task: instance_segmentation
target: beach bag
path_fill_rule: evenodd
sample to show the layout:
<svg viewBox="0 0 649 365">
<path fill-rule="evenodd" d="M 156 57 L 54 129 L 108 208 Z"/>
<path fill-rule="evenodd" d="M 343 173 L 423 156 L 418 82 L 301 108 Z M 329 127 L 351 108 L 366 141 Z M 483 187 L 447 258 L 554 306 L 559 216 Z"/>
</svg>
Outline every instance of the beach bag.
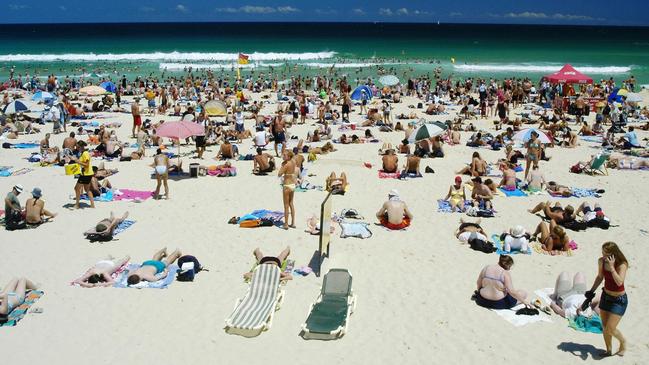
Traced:
<svg viewBox="0 0 649 365">
<path fill-rule="evenodd" d="M 6 230 L 12 231 L 14 230 L 23 229 L 26 227 L 26 223 L 23 219 L 22 214 L 20 211 L 16 210 L 11 210 L 11 213 L 5 217 L 5 220 Z"/>
<path fill-rule="evenodd" d="M 254 220 L 249 220 L 241 221 L 239 225 L 241 229 L 242 228 L 256 228 L 260 226 L 261 224 L 261 220 L 257 219 L 252 219 Z"/>
<path fill-rule="evenodd" d="M 68 175 L 78 175 L 81 173 L 81 169 L 79 164 L 75 163 L 73 164 L 69 164 L 65 166 L 65 174 Z"/>
<path fill-rule="evenodd" d="M 587 226 L 590 227 L 595 227 L 606 230 L 609 229 L 610 225 L 610 221 L 607 220 L 602 218 L 597 217 L 587 222 Z"/>
<path fill-rule="evenodd" d="M 574 173 L 579 174 L 583 172 L 583 167 L 581 166 L 582 165 L 578 163 L 572 166 L 571 166 L 569 171 L 572 173 Z"/>
<path fill-rule="evenodd" d="M 574 231 L 579 231 L 586 230 L 588 226 L 587 223 L 580 221 L 575 220 L 571 220 L 560 224 L 565 228 Z"/>
<path fill-rule="evenodd" d="M 195 256 L 189 255 L 183 255 L 178 260 L 178 265 L 180 269 L 177 275 L 177 280 L 183 282 L 192 282 L 194 279 L 196 274 L 201 271 L 209 271 L 202 267 L 199 261 Z"/>
<path fill-rule="evenodd" d="M 478 251 L 486 253 L 492 253 L 496 251 L 497 249 L 490 243 L 485 241 L 478 238 L 469 238 L 468 243 L 472 249 Z"/>
</svg>

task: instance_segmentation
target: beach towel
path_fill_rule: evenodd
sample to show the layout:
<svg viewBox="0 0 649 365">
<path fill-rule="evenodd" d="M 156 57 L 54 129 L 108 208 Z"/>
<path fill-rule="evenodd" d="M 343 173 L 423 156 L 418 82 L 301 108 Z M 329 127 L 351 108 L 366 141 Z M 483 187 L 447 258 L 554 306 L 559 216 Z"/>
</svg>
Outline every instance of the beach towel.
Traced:
<svg viewBox="0 0 649 365">
<path fill-rule="evenodd" d="M 557 251 L 553 254 L 555 255 L 568 256 L 572 256 L 573 254 L 572 250 L 573 251 L 577 249 L 578 247 L 575 241 L 573 240 L 569 241 L 570 250 L 566 251 Z M 536 253 L 548 255 L 553 255 L 552 253 L 547 251 L 543 249 L 541 243 L 537 242 L 530 242 L 530 246 Z"/>
<path fill-rule="evenodd" d="M 438 208 L 438 212 L 443 213 L 454 213 L 451 209 L 451 207 L 450 202 L 443 199 L 439 199 L 437 200 Z M 471 207 L 471 202 L 467 200 L 464 203 L 464 207 L 465 209 Z"/>
<path fill-rule="evenodd" d="M 22 149 L 26 149 L 39 147 L 41 145 L 38 143 L 19 143 L 15 144 L 11 144 L 9 148 Z"/>
<path fill-rule="evenodd" d="M 127 189 L 119 189 L 114 192 L 113 199 L 116 201 L 129 200 L 138 200 L 142 201 L 153 197 L 154 191 L 142 191 Z"/>
<path fill-rule="evenodd" d="M 340 237 L 343 238 L 352 237 L 364 239 L 372 237 L 372 233 L 369 229 L 369 224 L 365 222 L 361 222 L 341 221 L 339 224 L 341 228 L 341 232 Z"/>
<path fill-rule="evenodd" d="M 532 248 L 530 244 L 528 247 L 527 253 L 519 250 L 505 251 L 504 248 L 504 242 L 501 241 L 499 236 L 497 234 L 493 234 L 491 237 L 492 241 L 497 249 L 496 254 L 499 255 L 523 254 L 531 255 L 532 253 Z"/>
<path fill-rule="evenodd" d="M 121 266 L 112 274 L 111 275 L 112 280 L 116 280 L 120 275 L 122 273 L 126 270 L 129 264 L 130 263 L 126 262 Z M 74 282 L 80 278 L 86 273 L 79 275 L 76 279 L 70 282 L 70 285 L 75 286 L 81 286 L 77 283 Z"/>
<path fill-rule="evenodd" d="M 568 326 L 578 331 L 583 332 L 598 334 L 603 334 L 603 325 L 601 319 L 596 313 L 592 317 L 588 317 L 579 315 L 574 318 L 568 318 Z"/>
<path fill-rule="evenodd" d="M 301 184 L 296 187 L 295 191 L 298 192 L 305 192 L 309 190 L 315 190 L 322 191 L 324 190 L 322 186 L 311 184 L 311 183 L 307 181 L 303 181 Z"/>
<path fill-rule="evenodd" d="M 218 169 L 214 169 L 212 170 L 208 169 L 207 174 L 211 176 L 225 177 L 236 176 L 237 172 L 236 167 L 231 167 L 229 168 Z"/>
<path fill-rule="evenodd" d="M 38 299 L 44 295 L 43 291 L 33 290 L 26 293 L 25 301 L 20 305 L 12 310 L 12 312 L 8 314 L 8 321 L 0 325 L 0 327 L 9 327 L 16 326 L 19 321 L 24 318 L 30 308 Z"/>
<path fill-rule="evenodd" d="M 140 289 L 144 288 L 161 289 L 167 288 L 175 279 L 176 273 L 179 269 L 178 265 L 172 264 L 168 266 L 168 273 L 166 277 L 162 279 L 155 282 L 151 282 L 143 281 L 135 285 L 129 286 L 127 283 L 128 276 L 130 272 L 134 271 L 141 267 L 141 264 L 136 264 L 131 263 L 127 267 L 117 278 L 113 287 L 120 288 L 136 288 Z"/>
<path fill-rule="evenodd" d="M 268 220 L 272 222 L 276 226 L 282 226 L 283 224 L 284 213 L 280 211 L 260 210 L 256 210 L 251 213 L 242 216 L 238 219 L 237 224 L 241 225 L 240 224 L 245 221 L 252 220 Z"/>
<path fill-rule="evenodd" d="M 503 188 L 499 188 L 500 191 L 506 195 L 504 196 L 511 197 L 522 197 L 527 196 L 527 194 L 521 190 L 517 188 L 514 190 L 507 190 Z"/>
<path fill-rule="evenodd" d="M 591 136 L 580 136 L 581 141 L 596 143 L 602 144 L 603 142 L 603 137 L 598 135 L 595 135 Z"/>
<path fill-rule="evenodd" d="M 129 228 L 134 224 L 137 222 L 130 220 L 124 220 L 116 227 L 113 233 L 113 236 L 115 236 Z"/>
<path fill-rule="evenodd" d="M 378 173 L 378 177 L 382 179 L 397 179 L 400 177 L 400 173 L 399 172 L 389 173 L 382 171 L 384 170 L 379 170 Z"/>
<path fill-rule="evenodd" d="M 110 202 L 114 200 L 114 196 L 113 191 L 109 190 L 105 192 L 104 192 L 99 196 L 93 196 L 94 201 L 99 202 Z M 81 194 L 80 199 L 83 200 L 89 200 L 88 195 L 84 193 L 85 194 Z"/>
<path fill-rule="evenodd" d="M 528 324 L 540 322 L 553 322 L 548 315 L 541 311 L 539 311 L 539 314 L 531 316 L 527 315 L 517 315 L 516 311 L 525 307 L 522 303 L 510 309 L 498 310 L 491 310 L 511 324 L 516 327 L 520 327 Z"/>
</svg>

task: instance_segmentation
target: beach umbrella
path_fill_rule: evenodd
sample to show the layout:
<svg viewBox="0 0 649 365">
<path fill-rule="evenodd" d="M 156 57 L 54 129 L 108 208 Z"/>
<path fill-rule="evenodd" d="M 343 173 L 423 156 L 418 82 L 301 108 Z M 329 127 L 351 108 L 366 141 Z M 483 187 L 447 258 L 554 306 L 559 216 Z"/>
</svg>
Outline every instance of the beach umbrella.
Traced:
<svg viewBox="0 0 649 365">
<path fill-rule="evenodd" d="M 641 95 L 642 94 L 637 93 L 628 93 L 626 99 L 627 102 L 631 102 L 636 103 L 644 101 Z"/>
<path fill-rule="evenodd" d="M 194 122 L 184 121 L 175 121 L 173 122 L 166 122 L 159 126 L 156 130 L 156 135 L 161 137 L 165 137 L 179 140 L 194 136 L 200 136 L 206 134 L 203 126 Z M 178 145 L 178 160 L 180 165 L 180 142 Z"/>
<path fill-rule="evenodd" d="M 225 103 L 219 100 L 209 100 L 204 106 L 204 108 L 206 112 L 209 116 L 223 116 L 227 115 L 227 107 Z"/>
<path fill-rule="evenodd" d="M 379 80 L 380 83 L 385 86 L 393 86 L 399 84 L 400 82 L 397 76 L 391 75 L 384 75 L 386 76 L 382 76 Z"/>
<path fill-rule="evenodd" d="M 531 137 L 532 132 L 536 132 L 538 135 L 538 139 L 541 143 L 545 144 L 549 144 L 551 142 L 550 141 L 547 135 L 542 131 L 535 128 L 529 128 L 520 131 L 515 134 L 514 133 L 513 139 L 518 140 L 519 140 L 525 143 L 529 141 Z"/>
<path fill-rule="evenodd" d="M 447 125 L 443 123 L 439 122 L 427 122 L 419 127 L 411 134 L 409 138 L 409 142 L 416 142 L 440 135 L 447 129 Z"/>
<path fill-rule="evenodd" d="M 15 114 L 21 112 L 29 111 L 30 109 L 30 105 L 24 100 L 14 100 L 14 101 L 7 105 L 3 110 L 4 114 Z"/>
<path fill-rule="evenodd" d="M 365 91 L 366 96 L 367 100 L 368 100 L 372 99 L 373 95 L 371 89 L 366 85 L 363 85 L 359 86 L 352 92 L 351 97 L 352 100 L 361 100 L 361 96 L 363 91 Z"/>
<path fill-rule="evenodd" d="M 58 98 L 53 94 L 49 92 L 42 91 L 38 91 L 31 97 L 32 101 L 44 101 L 54 99 Z"/>
<path fill-rule="evenodd" d="M 105 81 L 100 84 L 100 87 L 104 89 L 109 92 L 114 93 L 117 91 L 117 87 L 116 86 L 113 82 L 109 81 Z"/>
<path fill-rule="evenodd" d="M 90 96 L 102 95 L 107 93 L 106 89 L 103 88 L 99 86 L 93 85 L 89 86 L 87 86 L 82 88 L 79 90 L 80 94 L 84 94 Z"/>
</svg>

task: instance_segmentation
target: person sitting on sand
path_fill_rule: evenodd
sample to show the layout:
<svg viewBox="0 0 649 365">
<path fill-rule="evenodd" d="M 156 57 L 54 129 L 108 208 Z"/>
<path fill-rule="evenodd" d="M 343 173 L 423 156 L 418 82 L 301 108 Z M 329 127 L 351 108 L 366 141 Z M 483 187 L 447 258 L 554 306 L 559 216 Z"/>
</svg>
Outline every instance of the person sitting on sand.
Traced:
<svg viewBox="0 0 649 365">
<path fill-rule="evenodd" d="M 235 158 L 238 154 L 238 150 L 236 146 L 232 145 L 228 139 L 225 139 L 221 145 L 218 153 L 216 157 L 217 160 L 223 160 Z"/>
<path fill-rule="evenodd" d="M 130 259 L 129 255 L 120 260 L 107 259 L 98 261 L 94 266 L 89 269 L 79 278 L 73 281 L 73 283 L 85 288 L 102 287 L 108 287 L 114 285 L 114 280 L 112 276 L 126 264 Z"/>
<path fill-rule="evenodd" d="M 381 225 L 392 230 L 399 230 L 407 228 L 410 224 L 413 218 L 412 214 L 408 209 L 406 203 L 401 200 L 397 190 L 393 189 L 388 194 L 388 200 L 383 204 L 381 208 L 376 214 L 376 216 L 379 220 Z"/>
<path fill-rule="evenodd" d="M 503 188 L 505 190 L 509 191 L 513 191 L 517 189 L 516 180 L 516 173 L 510 164 L 505 162 L 500 164 L 499 169 L 503 172 L 503 176 L 498 186 Z"/>
<path fill-rule="evenodd" d="M 504 233 L 500 236 L 504 244 L 504 251 L 509 252 L 513 250 L 524 252 L 528 252 L 529 246 L 529 235 L 522 226 L 518 225 L 510 229 L 509 232 Z"/>
<path fill-rule="evenodd" d="M 530 192 L 535 193 L 541 192 L 546 184 L 544 174 L 540 170 L 538 165 L 532 167 L 532 169 L 529 173 L 526 180 L 527 184 L 526 190 Z"/>
<path fill-rule="evenodd" d="M 472 160 L 470 164 L 459 171 L 455 174 L 462 175 L 468 175 L 476 177 L 479 176 L 484 176 L 487 172 L 487 168 L 488 164 L 485 160 L 481 158 L 480 154 L 476 150 L 472 155 Z"/>
<path fill-rule="evenodd" d="M 383 172 L 389 173 L 393 173 L 397 172 L 398 168 L 398 158 L 393 149 L 388 149 L 386 154 L 382 158 L 382 164 Z"/>
<path fill-rule="evenodd" d="M 278 256 L 264 256 L 259 247 L 252 251 L 258 265 L 276 265 L 281 269 L 283 262 L 287 259 L 290 254 L 290 247 L 287 246 Z M 292 280 L 292 276 L 289 272 L 285 272 L 283 270 L 280 274 L 280 281 Z M 243 275 L 244 279 L 248 280 L 252 279 L 253 271 L 249 271 Z"/>
<path fill-rule="evenodd" d="M 532 240 L 536 239 L 540 235 L 539 241 L 541 244 L 543 249 L 548 252 L 554 254 L 560 251 L 569 251 L 570 247 L 569 244 L 570 240 L 564 229 L 553 220 L 551 220 L 549 224 L 545 222 L 541 221 L 532 236 Z"/>
<path fill-rule="evenodd" d="M 409 155 L 410 153 L 410 148 L 409 143 L 407 139 L 404 139 L 400 145 L 398 147 L 399 153 Z"/>
<path fill-rule="evenodd" d="M 104 178 L 104 179 L 100 181 L 95 173 L 91 179 L 90 185 L 90 189 L 93 195 L 99 197 L 101 194 L 106 192 L 112 189 L 112 185 L 108 179 Z M 93 167 L 94 170 L 97 167 Z"/>
<path fill-rule="evenodd" d="M 544 203 L 542 202 L 538 204 L 533 208 L 527 211 L 535 215 L 538 212 L 543 211 L 545 218 L 549 219 L 561 225 L 574 220 L 576 216 L 574 209 L 571 205 L 567 205 L 564 209 L 558 201 L 552 206 L 550 200 Z"/>
<path fill-rule="evenodd" d="M 527 300 L 527 293 L 522 290 L 518 290 L 514 289 L 510 273 L 511 268 L 514 264 L 514 260 L 509 255 L 500 255 L 497 265 L 488 265 L 483 268 L 480 273 L 477 280 L 477 289 L 474 294 L 476 303 L 480 306 L 491 309 L 510 309 L 521 303 L 528 307 L 532 307 Z"/>
<path fill-rule="evenodd" d="M 455 233 L 457 239 L 464 243 L 468 243 L 469 239 L 478 239 L 487 242 L 488 240 L 488 235 L 480 225 L 482 219 L 479 219 L 475 222 L 468 222 L 461 218 L 459 226 Z"/>
<path fill-rule="evenodd" d="M 41 199 L 42 195 L 41 189 L 36 187 L 32 192 L 32 198 L 28 199 L 25 204 L 26 217 L 26 221 L 28 224 L 35 225 L 41 224 L 53 218 L 58 214 L 52 213 L 45 209 L 45 202 Z"/>
<path fill-rule="evenodd" d="M 14 278 L 6 285 L 0 294 L 0 324 L 6 323 L 9 314 L 16 308 L 21 305 L 25 300 L 27 290 L 34 290 L 38 289 L 38 285 L 25 278 Z"/>
<path fill-rule="evenodd" d="M 588 289 L 585 277 L 582 272 L 578 272 L 571 278 L 569 273 L 564 271 L 560 273 L 556 280 L 553 294 L 551 296 L 552 301 L 550 307 L 555 313 L 565 318 L 573 319 L 580 315 L 588 317 L 594 312 L 599 313 L 599 296 L 593 299 L 586 311 L 582 312 L 581 307 L 582 303 L 586 300 L 585 294 Z"/>
<path fill-rule="evenodd" d="M 264 175 L 275 170 L 275 163 L 274 158 L 272 155 L 263 152 L 262 148 L 257 147 L 257 155 L 253 159 L 253 174 L 260 175 Z"/>
<path fill-rule="evenodd" d="M 585 120 L 578 134 L 584 136 L 591 136 L 595 134 L 591 128 Z"/>
<path fill-rule="evenodd" d="M 473 188 L 471 197 L 473 201 L 472 204 L 475 207 L 485 210 L 492 210 L 492 205 L 491 200 L 493 199 L 493 195 L 491 189 L 483 183 L 481 177 L 476 177 L 472 179 L 473 184 Z"/>
<path fill-rule="evenodd" d="M 449 191 L 447 195 L 444 199 L 449 202 L 452 211 L 456 211 L 463 212 L 466 199 L 465 189 L 460 176 L 455 176 L 454 184 L 449 187 Z"/>
<path fill-rule="evenodd" d="M 401 175 L 405 177 L 406 176 L 411 175 L 418 176 L 422 176 L 420 170 L 420 165 L 421 157 L 415 155 L 412 155 L 408 156 Z"/>
<path fill-rule="evenodd" d="M 154 282 L 166 278 L 169 273 L 168 266 L 174 263 L 178 258 L 182 256 L 182 253 L 177 249 L 168 256 L 166 247 L 165 247 L 154 254 L 152 260 L 144 261 L 138 269 L 129 273 L 127 280 L 128 285 L 135 285 L 143 281 Z"/>
<path fill-rule="evenodd" d="M 348 186 L 348 182 L 347 177 L 345 172 L 341 172 L 340 177 L 337 177 L 335 172 L 332 172 L 326 180 L 325 189 L 335 195 L 344 195 L 345 192 Z"/>
</svg>

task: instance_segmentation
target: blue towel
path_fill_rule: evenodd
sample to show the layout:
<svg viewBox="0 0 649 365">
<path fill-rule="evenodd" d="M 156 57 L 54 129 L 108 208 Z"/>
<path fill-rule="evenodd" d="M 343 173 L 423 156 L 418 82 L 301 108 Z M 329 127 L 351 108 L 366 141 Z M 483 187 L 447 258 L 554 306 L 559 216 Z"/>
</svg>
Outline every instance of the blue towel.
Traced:
<svg viewBox="0 0 649 365">
<path fill-rule="evenodd" d="M 514 171 L 517 172 L 523 172 L 524 170 L 522 166 L 518 165 L 516 167 L 515 165 Z"/>
<path fill-rule="evenodd" d="M 36 143 L 17 143 L 12 146 L 12 148 L 25 149 L 31 148 L 35 148 L 40 146 L 40 144 Z"/>
<path fill-rule="evenodd" d="M 129 220 L 124 220 L 116 227 L 113 234 L 114 236 L 117 235 L 127 229 L 135 223 L 135 221 Z"/>
<path fill-rule="evenodd" d="M 372 237 L 372 232 L 368 229 L 369 224 L 364 222 L 356 222 L 344 221 L 339 223 L 341 230 L 340 238 L 354 237 L 363 239 Z"/>
<path fill-rule="evenodd" d="M 454 213 L 451 209 L 450 202 L 442 199 L 438 199 L 437 201 L 438 205 L 438 212 L 443 213 Z M 465 201 L 464 207 L 465 209 L 471 206 L 471 202 L 469 201 Z"/>
<path fill-rule="evenodd" d="M 599 334 L 603 333 L 603 326 L 600 318 L 597 314 L 593 314 L 593 316 L 589 318 L 584 316 L 579 315 L 573 319 L 568 319 L 569 327 L 581 332 L 585 332 Z"/>
<path fill-rule="evenodd" d="M 504 244 L 500 239 L 500 238 L 497 234 L 493 234 L 491 237 L 493 243 L 497 249 L 496 254 L 499 255 L 525 254 L 531 255 L 532 253 L 532 248 L 528 246 L 528 250 L 529 251 L 525 252 L 519 250 L 505 251 L 504 248 Z"/>
<path fill-rule="evenodd" d="M 140 282 L 139 284 L 132 286 L 128 286 L 127 281 L 130 272 L 134 271 L 141 267 L 141 264 L 136 264 L 131 263 L 127 267 L 125 271 L 121 273 L 115 281 L 113 287 L 120 288 L 127 288 L 131 287 L 140 288 L 144 288 L 163 289 L 168 287 L 175 279 L 176 273 L 179 269 L 178 265 L 172 263 L 168 268 L 168 275 L 163 279 L 159 280 L 155 282 Z"/>
<path fill-rule="evenodd" d="M 508 197 L 523 197 L 528 195 L 524 192 L 517 188 L 516 190 L 510 191 L 506 190 L 502 188 L 498 188 Z"/>
<path fill-rule="evenodd" d="M 580 139 L 587 142 L 600 143 L 600 144 L 603 143 L 603 139 L 602 136 L 580 136 Z"/>
<path fill-rule="evenodd" d="M 113 201 L 113 192 L 109 190 L 97 197 L 97 196 L 93 196 L 94 201 L 101 202 L 109 202 Z M 79 199 L 85 200 L 89 200 L 88 196 L 86 194 L 82 194 Z"/>
<path fill-rule="evenodd" d="M 576 197 L 580 198 L 593 197 L 600 197 L 600 195 L 596 193 L 596 190 L 594 189 L 573 188 L 572 188 L 573 196 Z"/>
</svg>

